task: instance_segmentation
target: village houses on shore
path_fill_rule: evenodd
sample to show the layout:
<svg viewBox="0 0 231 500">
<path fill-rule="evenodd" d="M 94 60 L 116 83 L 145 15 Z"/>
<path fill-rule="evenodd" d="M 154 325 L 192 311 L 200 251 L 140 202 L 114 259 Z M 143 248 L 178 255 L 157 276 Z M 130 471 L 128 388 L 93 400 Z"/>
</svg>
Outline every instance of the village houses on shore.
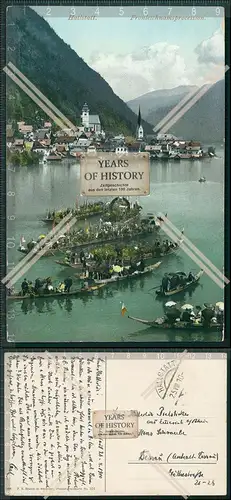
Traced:
<svg viewBox="0 0 231 500">
<path fill-rule="evenodd" d="M 83 106 L 81 114 L 81 126 L 76 126 L 75 130 L 68 128 L 52 133 L 52 123 L 48 121 L 44 122 L 43 127 L 36 130 L 31 125 L 21 121 L 17 123 L 17 134 L 13 130 L 12 124 L 8 124 L 6 130 L 7 151 L 21 153 L 24 151 L 39 153 L 40 162 L 45 163 L 48 161 L 58 161 L 72 158 L 77 159 L 87 152 L 114 152 L 122 154 L 128 152 L 139 152 L 144 151 L 150 153 L 150 158 L 160 160 L 172 159 L 176 160 L 185 159 L 195 159 L 210 155 L 211 151 L 206 153 L 203 152 L 200 142 L 191 141 L 187 141 L 177 138 L 170 134 L 156 134 L 145 136 L 142 121 L 140 107 L 138 112 L 137 127 L 133 137 L 126 137 L 117 131 L 117 135 L 107 134 L 102 128 L 99 114 L 90 114 L 90 110 L 86 102 Z M 20 139 L 14 136 L 20 134 Z"/>
</svg>

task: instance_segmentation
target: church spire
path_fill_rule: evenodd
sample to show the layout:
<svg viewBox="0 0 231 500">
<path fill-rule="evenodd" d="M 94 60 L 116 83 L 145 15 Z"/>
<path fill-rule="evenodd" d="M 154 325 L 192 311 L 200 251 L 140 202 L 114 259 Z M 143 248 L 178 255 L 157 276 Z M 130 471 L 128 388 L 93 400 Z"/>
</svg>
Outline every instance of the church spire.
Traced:
<svg viewBox="0 0 231 500">
<path fill-rule="evenodd" d="M 143 140 L 144 136 L 144 133 L 143 128 L 141 122 L 142 121 L 141 116 L 140 105 L 139 108 L 137 124 L 136 136 L 138 140 Z"/>
<path fill-rule="evenodd" d="M 140 105 L 139 107 L 138 120 L 138 121 L 137 123 L 139 128 L 141 125 L 141 118 Z"/>
</svg>

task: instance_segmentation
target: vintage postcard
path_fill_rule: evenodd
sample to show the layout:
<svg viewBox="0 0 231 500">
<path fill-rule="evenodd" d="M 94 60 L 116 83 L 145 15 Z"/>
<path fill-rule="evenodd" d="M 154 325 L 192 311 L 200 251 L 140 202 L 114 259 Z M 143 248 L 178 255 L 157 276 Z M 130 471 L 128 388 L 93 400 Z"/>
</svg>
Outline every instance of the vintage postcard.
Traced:
<svg viewBox="0 0 231 500">
<path fill-rule="evenodd" d="M 224 7 L 211 6 L 132 6 L 128 7 L 39 5 L 7 7 L 7 63 L 5 67 L 7 103 L 6 143 L 7 185 L 7 274 L 3 279 L 7 292 L 7 342 L 112 342 L 165 341 L 220 342 L 224 340 L 224 288 L 230 282 L 225 273 L 224 247 L 225 81 L 229 67 L 225 65 Z"/>
<path fill-rule="evenodd" d="M 48 496 L 96 495 L 168 495 L 180 497 L 226 495 L 227 471 L 226 445 L 227 441 L 227 355 L 223 353 L 185 353 L 111 353 L 17 352 L 5 353 L 5 494 L 11 496 Z"/>
</svg>

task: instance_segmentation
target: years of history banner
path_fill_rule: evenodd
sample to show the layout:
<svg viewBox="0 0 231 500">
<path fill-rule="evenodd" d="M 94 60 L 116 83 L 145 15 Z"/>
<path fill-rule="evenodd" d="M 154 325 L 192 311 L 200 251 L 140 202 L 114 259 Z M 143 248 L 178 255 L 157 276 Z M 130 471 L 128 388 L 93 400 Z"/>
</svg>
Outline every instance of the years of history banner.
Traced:
<svg viewBox="0 0 231 500">
<path fill-rule="evenodd" d="M 117 196 L 122 195 L 135 196 L 148 195 L 150 190 L 149 167 L 149 153 L 126 153 L 119 155 L 115 153 L 106 153 L 100 154 L 88 153 L 81 160 L 81 194 L 85 196 Z"/>
</svg>

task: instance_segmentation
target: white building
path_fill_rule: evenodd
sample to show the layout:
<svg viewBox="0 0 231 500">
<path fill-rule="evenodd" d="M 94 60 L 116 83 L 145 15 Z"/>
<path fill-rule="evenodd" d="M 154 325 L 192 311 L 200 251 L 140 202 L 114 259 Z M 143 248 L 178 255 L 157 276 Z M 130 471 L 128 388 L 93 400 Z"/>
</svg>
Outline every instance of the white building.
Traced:
<svg viewBox="0 0 231 500">
<path fill-rule="evenodd" d="M 84 129 L 92 132 L 100 134 L 101 132 L 101 125 L 99 115 L 91 115 L 89 112 L 89 108 L 87 104 L 85 103 L 82 109 L 81 120 L 82 120 L 82 124 L 84 127 Z"/>
<path fill-rule="evenodd" d="M 128 148 L 124 146 L 118 146 L 117 148 L 116 146 L 115 153 L 118 154 L 127 154 L 128 152 Z"/>
</svg>

